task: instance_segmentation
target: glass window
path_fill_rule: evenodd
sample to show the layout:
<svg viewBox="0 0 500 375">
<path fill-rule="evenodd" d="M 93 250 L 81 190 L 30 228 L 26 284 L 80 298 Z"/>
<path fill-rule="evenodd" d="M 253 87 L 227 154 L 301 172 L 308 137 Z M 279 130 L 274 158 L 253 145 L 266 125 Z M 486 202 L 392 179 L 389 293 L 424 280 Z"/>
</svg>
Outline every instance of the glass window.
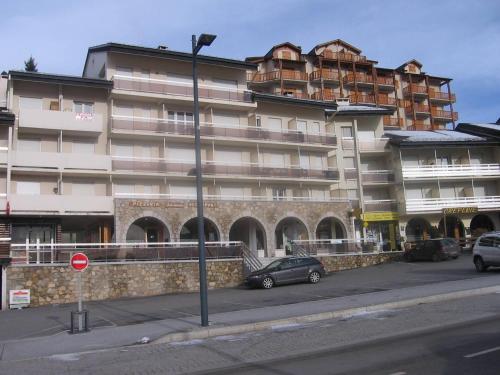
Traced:
<svg viewBox="0 0 500 375">
<path fill-rule="evenodd" d="M 261 118 L 260 116 L 256 116 L 256 127 L 261 127 L 262 123 L 261 122 Z"/>
<path fill-rule="evenodd" d="M 40 183 L 38 182 L 18 181 L 16 184 L 16 190 L 17 194 L 22 195 L 40 195 Z"/>
<path fill-rule="evenodd" d="M 311 124 L 310 131 L 312 133 L 320 133 L 320 123 L 318 122 L 314 122 Z"/>
<path fill-rule="evenodd" d="M 90 102 L 86 102 L 76 101 L 74 103 L 74 112 L 77 113 L 93 114 L 94 112 L 94 103 Z"/>
<path fill-rule="evenodd" d="M 352 127 L 342 127 L 341 129 L 342 137 L 351 138 L 353 137 Z"/>
<path fill-rule="evenodd" d="M 213 79 L 213 81 L 214 85 L 225 88 L 230 89 L 236 89 L 238 88 L 238 84 L 236 80 L 217 79 Z"/>
<path fill-rule="evenodd" d="M 95 150 L 95 144 L 90 142 L 74 141 L 73 140 L 72 147 L 72 151 L 73 153 L 82 154 L 94 154 Z"/>
<path fill-rule="evenodd" d="M 304 133 L 307 133 L 307 121 L 305 121 L 297 120 L 297 131 Z"/>
<path fill-rule="evenodd" d="M 18 139 L 17 148 L 20 151 L 36 152 L 40 152 L 41 150 L 41 140 L 39 139 Z"/>
<path fill-rule="evenodd" d="M 489 247 L 493 247 L 494 241 L 494 237 L 482 237 L 479 242 L 479 245 L 482 246 Z"/>
<path fill-rule="evenodd" d="M 40 98 L 24 97 L 20 97 L 19 100 L 19 105 L 20 109 L 35 109 L 42 110 L 42 99 Z"/>
<path fill-rule="evenodd" d="M 286 197 L 286 188 L 284 187 L 273 187 L 272 196 L 273 194 L 273 200 L 284 200 Z"/>
</svg>

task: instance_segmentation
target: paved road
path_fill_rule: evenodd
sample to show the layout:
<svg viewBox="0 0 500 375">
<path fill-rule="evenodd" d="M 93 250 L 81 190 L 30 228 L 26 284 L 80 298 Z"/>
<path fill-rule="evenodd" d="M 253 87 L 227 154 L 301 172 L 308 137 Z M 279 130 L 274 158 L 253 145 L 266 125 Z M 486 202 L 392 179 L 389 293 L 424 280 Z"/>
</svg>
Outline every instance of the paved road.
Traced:
<svg viewBox="0 0 500 375">
<path fill-rule="evenodd" d="M 345 318 L 300 325 L 276 326 L 269 330 L 238 335 L 216 337 L 211 339 L 111 349 L 82 353 L 76 353 L 21 360 L 0 360 L 0 374 L 6 374 L 140 374 L 274 374 L 400 374 L 498 374 L 500 356 L 500 293 L 483 296 L 416 306 L 411 308 L 390 310 L 355 315 Z"/>
<path fill-rule="evenodd" d="M 464 255 L 458 259 L 438 263 L 426 262 L 417 262 L 413 263 L 397 262 L 335 273 L 325 278 L 318 285 L 302 284 L 279 287 L 269 290 L 238 288 L 232 288 L 209 291 L 209 314 L 250 309 L 261 307 L 281 305 L 402 288 L 438 282 L 484 277 L 500 274 L 500 270 L 493 270 L 485 274 L 479 274 L 475 272 L 470 255 Z M 85 305 L 91 311 L 91 327 L 122 326 L 172 318 L 185 318 L 199 315 L 199 297 L 197 293 L 188 293 L 153 297 L 94 302 Z M 69 312 L 75 308 L 74 304 L 27 309 L 20 311 L 8 311 L 0 312 L 0 341 L 56 334 L 69 328 Z"/>
</svg>

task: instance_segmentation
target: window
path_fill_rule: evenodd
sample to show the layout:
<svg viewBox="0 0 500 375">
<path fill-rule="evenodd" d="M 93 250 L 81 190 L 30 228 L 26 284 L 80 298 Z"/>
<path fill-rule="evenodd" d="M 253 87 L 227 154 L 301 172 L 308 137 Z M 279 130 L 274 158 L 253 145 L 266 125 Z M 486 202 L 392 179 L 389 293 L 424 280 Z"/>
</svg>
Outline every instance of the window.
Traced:
<svg viewBox="0 0 500 375">
<path fill-rule="evenodd" d="M 347 138 L 352 138 L 353 136 L 353 134 L 352 127 L 342 127 L 341 129 L 342 137 Z"/>
<path fill-rule="evenodd" d="M 300 157 L 300 167 L 304 169 L 309 169 L 310 167 L 310 162 L 309 155 L 307 154 L 301 154 Z"/>
<path fill-rule="evenodd" d="M 175 195 L 189 196 L 193 197 L 196 196 L 196 186 L 194 185 L 170 185 L 169 189 L 170 193 L 170 194 Z"/>
<path fill-rule="evenodd" d="M 274 187 L 272 191 L 273 199 L 274 200 L 285 200 L 286 198 L 286 188 L 284 187 Z"/>
<path fill-rule="evenodd" d="M 256 116 L 256 127 L 261 127 L 262 125 L 261 117 L 260 116 Z"/>
<path fill-rule="evenodd" d="M 194 163 L 195 161 L 195 152 L 194 148 L 169 146 L 166 150 L 168 160 L 175 160 L 184 162 L 188 162 Z"/>
<path fill-rule="evenodd" d="M 305 121 L 297 120 L 296 125 L 297 123 L 297 131 L 304 133 L 307 133 L 307 121 Z"/>
<path fill-rule="evenodd" d="M 43 103 L 41 98 L 21 97 L 19 99 L 19 105 L 20 109 L 33 109 L 42 110 L 42 103 Z"/>
<path fill-rule="evenodd" d="M 346 169 L 355 169 L 355 159 L 352 157 L 344 157 L 343 162 L 345 170 Z"/>
<path fill-rule="evenodd" d="M 113 115 L 114 114 L 118 116 L 126 116 L 133 117 L 134 115 L 134 107 L 131 105 L 123 104 L 119 104 L 114 107 Z"/>
<path fill-rule="evenodd" d="M 193 80 L 192 76 L 179 74 L 173 73 L 167 73 L 167 79 L 170 81 L 188 85 L 192 85 L 193 81 Z"/>
<path fill-rule="evenodd" d="M 268 121 L 268 126 L 270 130 L 275 131 L 281 132 L 282 130 L 282 120 L 279 118 L 269 118 Z"/>
<path fill-rule="evenodd" d="M 94 112 L 94 103 L 90 102 L 86 102 L 76 101 L 74 103 L 74 112 L 77 113 L 93 114 Z"/>
<path fill-rule="evenodd" d="M 482 237 L 479 242 L 479 245 L 482 246 L 489 247 L 493 247 L 494 239 L 494 237 Z"/>
<path fill-rule="evenodd" d="M 213 79 L 213 82 L 215 86 L 221 87 L 223 88 L 237 90 L 238 86 L 238 85 L 237 81 L 233 80 L 219 79 Z"/>
<path fill-rule="evenodd" d="M 72 183 L 71 191 L 73 196 L 74 195 L 89 196 L 94 196 L 95 194 L 95 188 L 93 183 Z"/>
<path fill-rule="evenodd" d="M 225 149 L 227 150 L 216 150 L 215 153 L 215 159 L 216 161 L 225 162 L 229 162 L 232 164 L 241 164 L 243 161 L 243 154 L 241 150 L 229 150 Z"/>
<path fill-rule="evenodd" d="M 169 122 L 183 123 L 186 124 L 193 124 L 194 122 L 194 118 L 192 113 L 190 112 L 176 111 L 168 111 L 168 118 Z"/>
<path fill-rule="evenodd" d="M 37 182 L 18 181 L 16 184 L 16 190 L 17 194 L 22 195 L 40 195 L 40 184 L 41 183 Z"/>
<path fill-rule="evenodd" d="M 116 194 L 134 194 L 135 190 L 135 185 L 129 184 L 118 184 L 114 185 L 114 190 Z"/>
<path fill-rule="evenodd" d="M 19 151 L 36 152 L 40 152 L 41 150 L 41 140 L 39 139 L 18 139 L 17 148 Z"/>
<path fill-rule="evenodd" d="M 359 130 L 358 133 L 358 138 L 361 140 L 371 140 L 375 139 L 375 132 L 372 130 Z"/>
<path fill-rule="evenodd" d="M 94 154 L 95 150 L 95 144 L 91 142 L 73 141 L 72 146 L 72 152 L 78 154 Z"/>
<path fill-rule="evenodd" d="M 132 145 L 121 144 L 118 144 L 114 145 L 114 155 L 116 156 L 129 157 L 133 157 L 134 153 L 134 150 Z"/>
<path fill-rule="evenodd" d="M 214 113 L 214 123 L 218 124 L 222 124 L 235 126 L 239 126 L 240 122 L 240 118 L 238 114 L 231 113 L 227 112 L 223 112 L 219 113 Z"/>
<path fill-rule="evenodd" d="M 318 122 L 313 122 L 311 125 L 310 132 L 313 133 L 320 133 L 320 123 Z"/>
<path fill-rule="evenodd" d="M 221 192 L 221 196 L 226 197 L 236 197 L 234 198 L 243 197 L 244 195 L 244 188 L 242 187 L 227 187 L 221 186 L 220 188 Z"/>
</svg>

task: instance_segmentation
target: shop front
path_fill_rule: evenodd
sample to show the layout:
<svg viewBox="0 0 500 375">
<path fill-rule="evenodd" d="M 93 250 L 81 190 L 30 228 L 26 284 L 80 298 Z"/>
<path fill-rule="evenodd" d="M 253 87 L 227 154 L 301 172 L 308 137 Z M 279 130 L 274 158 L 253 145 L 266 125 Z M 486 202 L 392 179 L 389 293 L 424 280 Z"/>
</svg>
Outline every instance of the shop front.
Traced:
<svg viewBox="0 0 500 375">
<path fill-rule="evenodd" d="M 384 251 L 395 251 L 401 249 L 399 232 L 398 229 L 399 214 L 396 212 L 367 212 L 362 214 L 364 238 L 375 242 L 379 244 L 379 250 Z"/>
</svg>

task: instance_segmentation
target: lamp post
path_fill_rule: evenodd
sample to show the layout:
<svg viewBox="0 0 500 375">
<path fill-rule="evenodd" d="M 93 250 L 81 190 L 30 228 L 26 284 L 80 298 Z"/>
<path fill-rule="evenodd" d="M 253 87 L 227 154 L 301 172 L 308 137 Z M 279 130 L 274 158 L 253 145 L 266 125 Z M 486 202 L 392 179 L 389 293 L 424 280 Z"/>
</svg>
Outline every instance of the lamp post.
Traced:
<svg viewBox="0 0 500 375">
<path fill-rule="evenodd" d="M 193 88 L 194 104 L 194 119 L 195 141 L 196 175 L 197 207 L 198 248 L 199 254 L 199 275 L 200 295 L 201 325 L 205 327 L 208 326 L 208 312 L 207 289 L 206 265 L 205 250 L 205 235 L 204 226 L 203 203 L 202 180 L 201 151 L 199 115 L 198 83 L 197 74 L 197 55 L 202 47 L 211 45 L 216 36 L 208 34 L 201 34 L 197 41 L 196 35 L 192 35 Z"/>
</svg>

